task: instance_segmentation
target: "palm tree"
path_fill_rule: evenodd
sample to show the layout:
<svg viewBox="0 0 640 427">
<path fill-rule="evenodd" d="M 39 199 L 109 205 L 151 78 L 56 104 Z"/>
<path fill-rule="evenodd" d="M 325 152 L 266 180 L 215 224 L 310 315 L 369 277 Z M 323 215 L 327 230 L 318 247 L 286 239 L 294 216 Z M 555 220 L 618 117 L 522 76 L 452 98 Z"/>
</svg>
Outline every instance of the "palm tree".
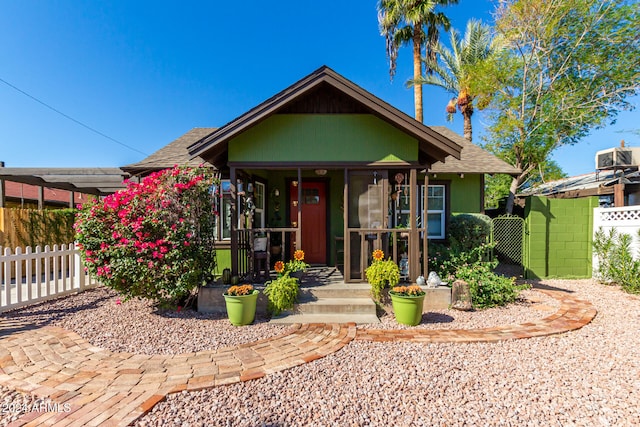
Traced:
<svg viewBox="0 0 640 427">
<path fill-rule="evenodd" d="M 399 48 L 407 44 L 412 43 L 414 72 L 413 78 L 415 82 L 422 74 L 422 46 L 426 43 L 427 56 L 435 58 L 433 50 L 438 41 L 440 27 L 449 30 L 450 22 L 444 14 L 434 12 L 437 5 L 445 6 L 458 3 L 458 0 L 380 0 L 378 6 L 378 17 L 381 33 L 386 38 L 386 48 L 390 63 L 390 75 L 393 80 L 395 74 L 397 57 Z M 414 84 L 415 117 L 417 121 L 423 122 L 422 84 Z"/>
<path fill-rule="evenodd" d="M 438 43 L 434 51 L 439 55 L 439 61 L 427 56 L 423 59 L 428 69 L 432 69 L 433 73 L 414 80 L 414 84 L 427 84 L 441 87 L 455 95 L 449 102 L 446 108 L 449 120 L 453 120 L 453 115 L 458 109 L 464 118 L 464 136 L 467 140 L 472 141 L 472 130 L 471 117 L 473 113 L 475 100 L 483 101 L 487 99 L 485 95 L 474 92 L 473 83 L 481 69 L 482 61 L 487 61 L 500 50 L 501 45 L 497 39 L 493 39 L 490 27 L 476 20 L 469 20 L 463 39 L 455 29 L 450 30 L 451 47 L 450 49 Z"/>
</svg>

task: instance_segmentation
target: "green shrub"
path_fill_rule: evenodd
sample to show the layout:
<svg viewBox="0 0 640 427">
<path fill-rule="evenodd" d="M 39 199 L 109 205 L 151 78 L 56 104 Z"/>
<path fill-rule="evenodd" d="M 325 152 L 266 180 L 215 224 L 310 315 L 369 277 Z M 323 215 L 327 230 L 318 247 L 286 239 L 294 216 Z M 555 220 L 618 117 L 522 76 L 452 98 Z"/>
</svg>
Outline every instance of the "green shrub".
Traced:
<svg viewBox="0 0 640 427">
<path fill-rule="evenodd" d="M 462 266 L 472 264 L 487 264 L 491 270 L 497 265 L 497 261 L 491 261 L 489 256 L 494 244 L 485 243 L 469 250 L 462 250 L 458 247 L 447 247 L 443 245 L 438 245 L 430 246 L 429 251 L 429 271 L 435 271 L 443 278 L 447 278 L 455 276 L 457 270 Z"/>
<path fill-rule="evenodd" d="M 495 274 L 492 270 L 492 263 L 477 263 L 475 264 L 466 264 L 459 267 L 456 272 L 455 278 L 463 280 L 469 284 L 472 297 L 472 302 L 475 308 L 483 309 L 498 306 L 502 306 L 514 302 L 520 291 L 529 287 L 528 285 L 517 286 L 513 278 L 509 278 Z"/>
<path fill-rule="evenodd" d="M 457 248 L 449 249 L 441 245 L 429 253 L 434 259 L 430 255 L 430 270 L 438 272 L 439 276 L 451 283 L 457 279 L 463 280 L 469 284 L 474 307 L 479 309 L 505 305 L 515 301 L 519 291 L 529 286 L 516 286 L 514 278 L 507 278 L 496 274 L 492 271 L 497 265 L 497 261 L 489 259 L 488 255 L 493 245 L 484 243 L 468 251 L 462 251 Z"/>
<path fill-rule="evenodd" d="M 76 238 L 79 243 L 85 265 L 91 275 L 105 285 L 117 291 L 126 298 L 142 297 L 156 300 L 165 306 L 186 305 L 191 303 L 197 289 L 210 277 L 215 266 L 215 214 L 211 187 L 216 181 L 208 168 L 175 168 L 148 175 L 141 183 L 128 182 L 127 188 L 103 199 L 94 201 L 84 205 L 78 214 L 75 226 Z"/>
<path fill-rule="evenodd" d="M 448 232 L 448 238 L 450 247 L 462 252 L 471 250 L 482 245 L 489 243 L 491 232 L 491 220 L 488 216 L 480 214 L 460 214 L 451 216 Z"/>
<path fill-rule="evenodd" d="M 298 278 L 290 277 L 288 272 L 281 274 L 274 280 L 267 282 L 264 292 L 269 301 L 268 306 L 269 311 L 274 315 L 278 315 L 283 311 L 293 308 L 296 301 L 299 289 Z"/>
<path fill-rule="evenodd" d="M 612 228 L 607 235 L 601 228 L 597 231 L 593 242 L 593 246 L 598 262 L 598 267 L 595 273 L 597 279 L 603 282 L 615 283 L 621 286 L 626 292 L 633 293 L 640 293 L 640 261 L 633 258 L 631 247 L 632 239 L 631 235 L 623 233 L 618 234 L 616 230 Z M 640 239 L 640 230 L 637 235 Z"/>
</svg>

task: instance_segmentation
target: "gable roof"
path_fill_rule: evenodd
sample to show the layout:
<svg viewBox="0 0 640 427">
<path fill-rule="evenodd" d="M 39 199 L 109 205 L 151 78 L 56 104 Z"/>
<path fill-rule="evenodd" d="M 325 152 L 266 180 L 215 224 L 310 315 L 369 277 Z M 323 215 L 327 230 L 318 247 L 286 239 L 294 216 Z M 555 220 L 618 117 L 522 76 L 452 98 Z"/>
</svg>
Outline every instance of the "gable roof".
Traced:
<svg viewBox="0 0 640 427">
<path fill-rule="evenodd" d="M 426 126 L 340 75 L 328 67 L 324 66 L 317 70 L 255 107 L 215 131 L 210 135 L 189 147 L 189 153 L 194 156 L 198 156 L 209 161 L 218 168 L 225 166 L 229 141 L 243 132 L 274 114 L 280 112 L 285 111 L 287 107 L 311 93 L 321 85 L 326 85 L 338 91 L 350 99 L 364 111 L 374 115 L 406 133 L 417 139 L 419 143 L 419 164 L 431 164 L 437 161 L 443 161 L 448 155 L 459 159 L 461 150 L 460 145 L 438 132 Z"/>
<path fill-rule="evenodd" d="M 135 175 L 145 175 L 151 172 L 168 168 L 172 168 L 175 165 L 182 165 L 197 166 L 203 164 L 208 166 L 212 165 L 198 157 L 194 157 L 189 154 L 188 147 L 193 144 L 212 134 L 218 128 L 211 128 L 195 128 L 163 147 L 139 162 L 128 165 L 122 167 L 123 170 Z"/>
<path fill-rule="evenodd" d="M 431 128 L 452 140 L 462 147 L 461 157 L 458 159 L 451 157 L 447 158 L 445 162 L 438 162 L 433 164 L 427 171 L 431 173 L 440 173 L 497 174 L 495 173 L 514 175 L 518 175 L 520 170 L 502 160 L 480 147 L 467 140 L 460 135 L 443 126 L 436 126 Z"/>
</svg>

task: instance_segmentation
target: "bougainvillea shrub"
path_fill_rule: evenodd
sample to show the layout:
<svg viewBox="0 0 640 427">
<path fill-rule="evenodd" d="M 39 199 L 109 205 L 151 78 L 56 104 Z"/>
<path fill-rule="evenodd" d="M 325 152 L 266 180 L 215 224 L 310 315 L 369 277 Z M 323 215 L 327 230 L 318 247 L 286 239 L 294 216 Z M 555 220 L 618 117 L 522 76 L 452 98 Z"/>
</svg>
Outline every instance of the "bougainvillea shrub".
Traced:
<svg viewBox="0 0 640 427">
<path fill-rule="evenodd" d="M 208 168 L 175 167 L 146 176 L 140 183 L 128 182 L 125 189 L 103 199 L 94 201 L 82 206 L 75 223 L 76 237 L 88 272 L 106 286 L 114 289 L 127 298 L 142 297 L 156 300 L 164 305 L 175 305 L 187 303 L 202 284 L 211 274 L 215 266 L 215 218 L 214 197 L 211 191 L 213 185 L 218 183 Z"/>
</svg>

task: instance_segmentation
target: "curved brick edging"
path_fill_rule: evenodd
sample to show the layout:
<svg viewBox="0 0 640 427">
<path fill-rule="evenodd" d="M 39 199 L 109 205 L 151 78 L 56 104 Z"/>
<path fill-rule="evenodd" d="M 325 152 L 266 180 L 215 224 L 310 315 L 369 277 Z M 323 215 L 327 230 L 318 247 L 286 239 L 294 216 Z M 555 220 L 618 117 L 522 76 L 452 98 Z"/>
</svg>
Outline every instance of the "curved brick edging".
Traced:
<svg viewBox="0 0 640 427">
<path fill-rule="evenodd" d="M 537 289 L 535 290 L 546 294 L 560 301 L 560 306 L 554 314 L 542 319 L 515 325 L 508 325 L 489 328 L 464 330 L 465 329 L 433 330 L 422 329 L 398 330 L 358 330 L 355 340 L 382 342 L 396 341 L 427 342 L 439 343 L 446 342 L 468 343 L 473 342 L 491 342 L 505 340 L 538 337 L 562 333 L 578 329 L 591 322 L 598 312 L 590 302 L 574 297 L 566 292 Z"/>
<path fill-rule="evenodd" d="M 298 325 L 283 335 L 234 347 L 176 355 L 140 355 L 128 353 L 115 353 L 92 346 L 74 332 L 49 326 L 0 338 L 0 383 L 17 390 L 32 393 L 39 397 L 47 397 L 59 404 L 68 404 L 69 412 L 30 412 L 11 425 L 51 425 L 61 423 L 78 426 L 106 424 L 128 425 L 148 411 L 168 394 L 188 390 L 197 390 L 259 378 L 268 374 L 304 364 L 337 351 L 352 340 L 356 334 L 355 323 L 342 325 L 320 324 Z"/>
<path fill-rule="evenodd" d="M 191 391 L 260 378 L 268 374 L 301 365 L 335 352 L 353 340 L 385 342 L 401 341 L 424 342 L 486 342 L 551 335 L 578 329 L 589 323 L 597 314 L 592 304 L 565 292 L 536 289 L 560 301 L 560 307 L 555 313 L 543 319 L 521 324 L 471 330 L 357 330 L 355 324 L 314 324 L 298 325 L 282 335 L 230 348 L 177 355 L 140 355 L 128 353 L 114 353 L 91 345 L 74 332 L 51 326 L 32 329 L 22 327 L 23 332 L 1 335 L 3 331 L 19 330 L 21 325 L 4 325 L 0 330 L 0 384 L 41 397 L 48 397 L 58 404 L 67 403 L 71 410 L 67 412 L 32 412 L 26 414 L 10 426 L 61 424 L 75 426 L 107 424 L 114 425 L 128 425 L 146 413 L 169 394 L 187 390 Z"/>
</svg>

